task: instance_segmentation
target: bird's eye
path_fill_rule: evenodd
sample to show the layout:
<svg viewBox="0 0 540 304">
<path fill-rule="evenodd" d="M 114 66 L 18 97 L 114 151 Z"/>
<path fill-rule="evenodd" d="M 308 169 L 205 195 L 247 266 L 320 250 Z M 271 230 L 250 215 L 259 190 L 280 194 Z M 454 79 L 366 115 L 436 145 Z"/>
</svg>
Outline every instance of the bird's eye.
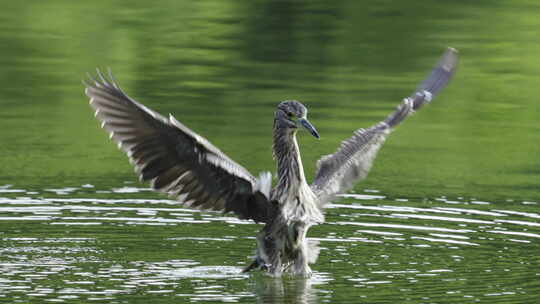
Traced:
<svg viewBox="0 0 540 304">
<path fill-rule="evenodd" d="M 293 117 L 293 113 L 291 112 L 289 112 L 287 113 L 288 117 L 292 117 L 291 118 Z"/>
</svg>

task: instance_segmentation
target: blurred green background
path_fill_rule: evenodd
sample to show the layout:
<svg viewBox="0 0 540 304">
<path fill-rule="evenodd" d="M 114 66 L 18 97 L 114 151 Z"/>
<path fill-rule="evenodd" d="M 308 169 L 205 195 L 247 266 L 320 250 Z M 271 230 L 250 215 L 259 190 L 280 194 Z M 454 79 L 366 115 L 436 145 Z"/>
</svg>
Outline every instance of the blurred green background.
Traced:
<svg viewBox="0 0 540 304">
<path fill-rule="evenodd" d="M 12 184 L 30 189 L 91 184 L 106 187 L 135 179 L 127 159 L 107 138 L 92 115 L 81 82 L 87 72 L 109 67 L 130 96 L 164 114 L 170 113 L 205 137 L 255 174 L 262 170 L 275 170 L 271 154 L 272 115 L 278 101 L 297 98 L 309 107 L 311 120 L 321 132 L 322 139 L 317 141 L 304 134 L 299 135 L 308 180 L 312 177 L 316 160 L 322 155 L 330 153 L 358 127 L 368 127 L 384 118 L 426 75 L 447 46 L 458 48 L 462 59 L 455 79 L 432 105 L 423 109 L 399 128 L 383 148 L 368 179 L 355 189 L 377 189 L 389 195 L 410 197 L 463 196 L 497 201 L 510 199 L 539 200 L 540 138 L 538 93 L 540 76 L 539 3 L 535 1 L 389 1 L 161 1 L 150 4 L 146 1 L 52 1 L 3 1 L 0 16 L 0 184 Z"/>
</svg>

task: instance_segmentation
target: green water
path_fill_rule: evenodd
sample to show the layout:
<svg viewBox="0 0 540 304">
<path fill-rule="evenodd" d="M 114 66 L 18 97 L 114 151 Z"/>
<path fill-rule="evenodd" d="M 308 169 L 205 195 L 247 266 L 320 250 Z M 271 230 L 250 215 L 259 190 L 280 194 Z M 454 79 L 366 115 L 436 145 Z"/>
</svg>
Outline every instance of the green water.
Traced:
<svg viewBox="0 0 540 304">
<path fill-rule="evenodd" d="M 538 303 L 540 288 L 540 123 L 539 3 L 535 1 L 187 1 L 56 1 L 4 1 L 0 6 L 0 286 L 0 303 L 182 303 L 186 302 L 305 303 Z M 356 187 L 354 193 L 327 208 L 327 223 L 313 228 L 308 236 L 319 243 L 320 251 L 312 279 L 272 278 L 256 273 L 247 275 L 239 273 L 254 251 L 254 236 L 260 226 L 225 215 L 187 210 L 138 183 L 125 156 L 110 142 L 93 117 L 80 83 L 86 72 L 110 66 L 123 87 L 133 97 L 163 114 L 172 113 L 251 171 L 275 170 L 271 154 L 272 114 L 279 100 L 300 99 L 309 109 L 310 118 L 323 138 L 318 141 L 303 133 L 299 139 L 306 173 L 311 180 L 318 157 L 332 151 L 358 127 L 367 127 L 381 120 L 416 87 L 448 45 L 460 50 L 461 62 L 456 77 L 431 106 L 425 107 L 396 130 L 380 152 L 369 178 Z"/>
</svg>

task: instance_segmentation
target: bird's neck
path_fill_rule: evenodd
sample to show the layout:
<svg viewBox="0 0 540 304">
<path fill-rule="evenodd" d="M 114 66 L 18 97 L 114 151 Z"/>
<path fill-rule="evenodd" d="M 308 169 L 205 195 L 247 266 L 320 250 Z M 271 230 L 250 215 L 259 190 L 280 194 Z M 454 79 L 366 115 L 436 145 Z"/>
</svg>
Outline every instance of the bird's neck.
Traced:
<svg viewBox="0 0 540 304">
<path fill-rule="evenodd" d="M 278 184 L 275 188 L 281 193 L 276 193 L 281 197 L 285 194 L 289 194 L 297 195 L 300 187 L 306 184 L 302 163 L 296 138 L 296 130 L 288 128 L 281 128 L 274 126 L 274 132 L 273 153 L 277 163 Z"/>
</svg>

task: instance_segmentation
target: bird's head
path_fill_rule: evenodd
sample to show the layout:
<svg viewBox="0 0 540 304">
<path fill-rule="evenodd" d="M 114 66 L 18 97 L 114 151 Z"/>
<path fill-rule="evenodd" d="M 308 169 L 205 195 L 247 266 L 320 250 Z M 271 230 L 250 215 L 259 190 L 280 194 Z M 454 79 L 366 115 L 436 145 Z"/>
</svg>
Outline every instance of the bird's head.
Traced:
<svg viewBox="0 0 540 304">
<path fill-rule="evenodd" d="M 293 100 L 282 101 L 278 106 L 275 116 L 275 120 L 274 123 L 276 127 L 283 128 L 296 129 L 301 126 L 311 133 L 315 138 L 320 138 L 319 134 L 315 128 L 307 119 L 307 109 L 304 105 L 297 101 Z"/>
</svg>

